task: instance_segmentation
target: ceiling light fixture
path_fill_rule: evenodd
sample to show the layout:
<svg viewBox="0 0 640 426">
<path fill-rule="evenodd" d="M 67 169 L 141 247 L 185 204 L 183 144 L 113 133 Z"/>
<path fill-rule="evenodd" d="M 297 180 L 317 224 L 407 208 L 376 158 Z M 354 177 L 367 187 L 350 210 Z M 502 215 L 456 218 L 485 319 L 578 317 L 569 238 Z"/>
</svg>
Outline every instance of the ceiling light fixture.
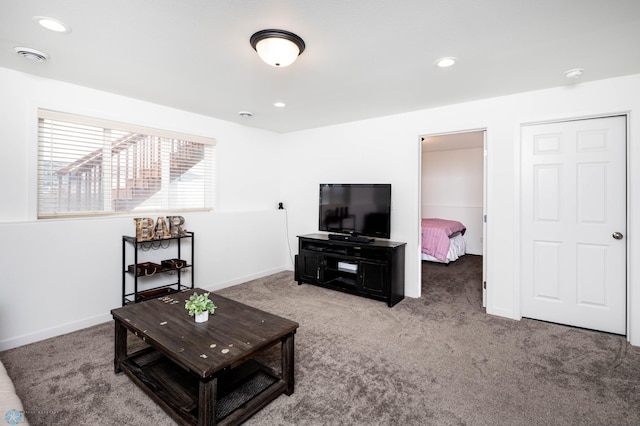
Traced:
<svg viewBox="0 0 640 426">
<path fill-rule="evenodd" d="M 18 54 L 22 56 L 27 59 L 38 62 L 42 62 L 46 61 L 49 57 L 49 55 L 41 51 L 34 49 L 26 47 L 14 47 L 14 51 Z"/>
<path fill-rule="evenodd" d="M 287 105 L 283 102 L 279 101 L 273 104 L 275 107 L 282 108 L 286 106 Z"/>
<path fill-rule="evenodd" d="M 456 58 L 452 57 L 444 57 L 439 59 L 434 63 L 441 68 L 445 68 L 453 66 L 456 62 Z"/>
<path fill-rule="evenodd" d="M 297 35 L 287 31 L 274 29 L 268 29 L 256 32 L 250 38 L 250 44 L 256 51 L 261 59 L 268 64 L 275 67 L 284 67 L 289 65 L 294 62 L 297 58 L 305 49 L 305 42 Z"/>
<path fill-rule="evenodd" d="M 582 68 L 576 68 L 566 71 L 564 74 L 567 79 L 577 79 L 581 77 L 583 73 L 584 72 Z"/>
<path fill-rule="evenodd" d="M 43 16 L 34 16 L 33 19 L 36 22 L 41 26 L 49 30 L 60 33 L 71 33 L 71 28 L 67 25 L 60 21 L 55 19 Z"/>
</svg>

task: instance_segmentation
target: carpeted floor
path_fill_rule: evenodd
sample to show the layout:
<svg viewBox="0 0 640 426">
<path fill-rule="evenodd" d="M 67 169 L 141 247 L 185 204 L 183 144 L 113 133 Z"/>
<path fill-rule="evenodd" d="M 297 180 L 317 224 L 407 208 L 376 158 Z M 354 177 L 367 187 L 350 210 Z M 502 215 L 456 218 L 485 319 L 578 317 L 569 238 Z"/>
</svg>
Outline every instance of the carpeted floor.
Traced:
<svg viewBox="0 0 640 426">
<path fill-rule="evenodd" d="M 250 419 L 248 425 L 640 425 L 640 348 L 629 346 L 623 337 L 529 320 L 515 321 L 486 315 L 481 306 L 481 257 L 466 255 L 450 266 L 429 263 L 423 266 L 423 296 L 419 299 L 406 298 L 392 309 L 379 302 L 293 282 L 293 274 L 286 272 L 222 290 L 220 294 L 299 322 L 300 326 L 296 335 L 296 387 L 293 396 L 281 396 Z M 32 425 L 174 425 L 173 421 L 125 376 L 113 374 L 113 325 L 108 323 L 0 353 L 0 358 L 13 379 Z"/>
</svg>

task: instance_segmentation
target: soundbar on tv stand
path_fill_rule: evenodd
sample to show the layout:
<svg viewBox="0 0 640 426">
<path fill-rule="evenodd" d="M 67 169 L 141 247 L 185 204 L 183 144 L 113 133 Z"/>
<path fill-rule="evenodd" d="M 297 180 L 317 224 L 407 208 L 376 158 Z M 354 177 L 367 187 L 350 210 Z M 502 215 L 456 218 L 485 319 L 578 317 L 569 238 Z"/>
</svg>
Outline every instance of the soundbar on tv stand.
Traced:
<svg viewBox="0 0 640 426">
<path fill-rule="evenodd" d="M 374 241 L 374 238 L 362 236 L 343 234 L 329 234 L 328 237 L 330 240 L 347 241 L 349 242 L 364 243 L 368 244 Z"/>
</svg>

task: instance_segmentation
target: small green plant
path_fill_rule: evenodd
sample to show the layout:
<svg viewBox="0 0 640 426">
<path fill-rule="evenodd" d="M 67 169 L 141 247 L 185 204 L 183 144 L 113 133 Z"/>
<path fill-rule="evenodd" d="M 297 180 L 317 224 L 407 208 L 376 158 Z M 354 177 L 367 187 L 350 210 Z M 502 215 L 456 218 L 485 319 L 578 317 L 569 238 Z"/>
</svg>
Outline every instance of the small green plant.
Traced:
<svg viewBox="0 0 640 426">
<path fill-rule="evenodd" d="M 188 309 L 189 316 L 193 316 L 196 314 L 200 314 L 207 311 L 211 314 L 214 314 L 216 306 L 213 303 L 208 297 L 210 293 L 206 293 L 199 295 L 195 291 L 185 302 L 185 309 Z"/>
</svg>

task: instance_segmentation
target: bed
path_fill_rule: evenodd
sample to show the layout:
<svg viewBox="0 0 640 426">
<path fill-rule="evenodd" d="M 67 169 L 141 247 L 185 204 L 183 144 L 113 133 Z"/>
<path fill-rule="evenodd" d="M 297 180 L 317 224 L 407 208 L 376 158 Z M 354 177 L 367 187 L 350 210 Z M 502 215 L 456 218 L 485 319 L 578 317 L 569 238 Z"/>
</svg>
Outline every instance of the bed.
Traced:
<svg viewBox="0 0 640 426">
<path fill-rule="evenodd" d="M 422 256 L 422 260 L 445 263 L 453 262 L 466 253 L 466 242 L 464 235 L 466 231 L 466 227 L 460 222 L 454 220 L 450 220 L 435 218 L 423 218 L 421 230 Z"/>
</svg>

